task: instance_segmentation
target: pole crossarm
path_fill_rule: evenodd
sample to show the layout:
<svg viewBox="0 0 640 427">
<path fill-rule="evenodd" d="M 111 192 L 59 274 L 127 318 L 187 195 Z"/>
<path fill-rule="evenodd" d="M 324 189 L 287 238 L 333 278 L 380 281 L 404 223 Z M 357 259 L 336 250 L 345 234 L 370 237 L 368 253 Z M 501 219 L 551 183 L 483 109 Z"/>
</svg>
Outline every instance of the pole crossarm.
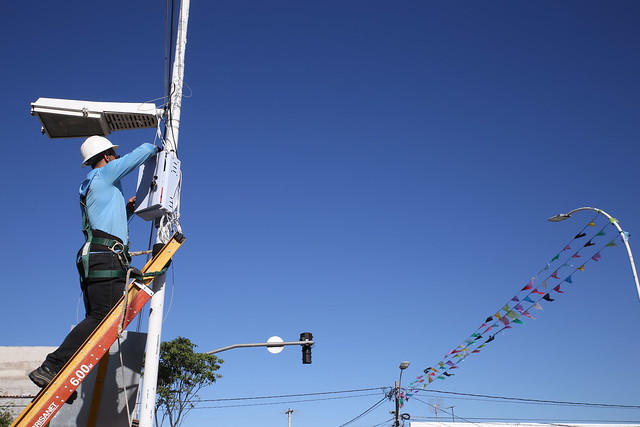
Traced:
<svg viewBox="0 0 640 427">
<path fill-rule="evenodd" d="M 279 347 L 293 345 L 314 345 L 314 340 L 304 340 L 306 341 L 286 342 L 280 342 L 258 343 L 253 343 L 237 344 L 224 347 L 214 350 L 206 352 L 206 354 L 214 354 L 233 349 L 237 348 L 260 347 Z"/>
</svg>

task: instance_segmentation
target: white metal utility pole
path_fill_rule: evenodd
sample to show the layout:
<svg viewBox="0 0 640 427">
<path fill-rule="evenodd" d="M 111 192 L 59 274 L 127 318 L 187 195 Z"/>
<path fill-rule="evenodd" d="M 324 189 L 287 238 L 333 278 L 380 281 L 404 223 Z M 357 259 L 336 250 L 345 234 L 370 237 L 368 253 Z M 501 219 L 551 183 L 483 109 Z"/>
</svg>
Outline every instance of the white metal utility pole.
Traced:
<svg viewBox="0 0 640 427">
<path fill-rule="evenodd" d="M 166 278 L 164 274 L 153 280 L 153 289 L 155 293 L 150 304 L 150 309 L 144 371 L 139 423 L 139 427 L 153 427 L 159 362 L 159 355 L 161 339 Z M 177 153 L 183 86 L 184 70 L 190 0 L 182 0 L 177 31 L 175 56 L 173 66 L 169 114 L 166 126 L 166 136 L 164 148 L 169 151 Z M 156 243 L 166 243 L 158 230 Z"/>
<path fill-rule="evenodd" d="M 286 412 L 284 413 L 288 415 L 288 427 L 290 427 L 292 426 L 291 421 L 294 410 L 293 410 L 289 408 Z"/>
</svg>

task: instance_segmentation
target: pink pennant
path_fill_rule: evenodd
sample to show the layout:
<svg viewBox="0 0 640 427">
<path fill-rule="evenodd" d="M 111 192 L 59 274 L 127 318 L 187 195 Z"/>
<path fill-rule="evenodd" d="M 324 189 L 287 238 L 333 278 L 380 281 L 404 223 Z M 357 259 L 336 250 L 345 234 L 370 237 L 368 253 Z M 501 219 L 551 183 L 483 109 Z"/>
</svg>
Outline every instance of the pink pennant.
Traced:
<svg viewBox="0 0 640 427">
<path fill-rule="evenodd" d="M 525 316 L 534 320 L 536 319 L 527 311 L 524 312 L 522 314 Z"/>
<path fill-rule="evenodd" d="M 577 253 L 573 255 L 572 258 L 578 258 L 582 256 L 580 255 Z"/>
<path fill-rule="evenodd" d="M 553 290 L 559 293 L 563 293 L 565 292 L 560 290 L 560 285 L 559 285 L 557 286 L 553 289 Z"/>
<path fill-rule="evenodd" d="M 572 248 L 568 245 L 562 250 L 565 251 L 569 250 Z"/>
<path fill-rule="evenodd" d="M 535 289 L 531 292 L 534 293 L 542 295 L 546 293 L 545 292 L 537 291 L 539 290 Z"/>
<path fill-rule="evenodd" d="M 524 288 L 523 286 L 522 290 L 523 291 L 527 290 L 532 289 L 532 284 L 531 283 L 527 284 Z"/>
<path fill-rule="evenodd" d="M 599 252 L 595 254 L 591 257 L 592 260 L 597 261 L 601 259 L 601 256 Z"/>
</svg>

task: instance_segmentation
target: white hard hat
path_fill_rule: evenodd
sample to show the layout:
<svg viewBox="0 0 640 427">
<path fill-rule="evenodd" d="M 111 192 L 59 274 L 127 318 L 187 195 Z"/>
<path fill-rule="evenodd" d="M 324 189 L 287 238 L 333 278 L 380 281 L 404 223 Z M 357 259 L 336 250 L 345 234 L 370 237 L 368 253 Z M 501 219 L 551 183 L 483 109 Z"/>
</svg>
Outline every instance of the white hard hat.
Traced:
<svg viewBox="0 0 640 427">
<path fill-rule="evenodd" d="M 83 163 L 80 165 L 83 167 L 88 165 L 87 161 L 99 154 L 109 149 L 117 149 L 119 146 L 111 143 L 108 139 L 101 136 L 91 136 L 84 141 L 80 148 L 82 159 L 83 157 Z"/>
</svg>

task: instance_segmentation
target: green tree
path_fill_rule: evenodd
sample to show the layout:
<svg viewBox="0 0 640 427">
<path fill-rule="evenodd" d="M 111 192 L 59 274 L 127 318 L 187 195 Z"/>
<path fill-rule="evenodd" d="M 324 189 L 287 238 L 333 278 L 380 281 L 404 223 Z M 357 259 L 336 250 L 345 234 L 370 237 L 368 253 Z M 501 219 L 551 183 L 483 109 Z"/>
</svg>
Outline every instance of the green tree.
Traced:
<svg viewBox="0 0 640 427">
<path fill-rule="evenodd" d="M 171 427 L 176 427 L 180 426 L 189 412 L 195 406 L 193 402 L 197 397 L 197 393 L 204 387 L 212 384 L 222 376 L 216 373 L 224 361 L 211 354 L 197 353 L 193 350 L 196 346 L 188 338 L 179 337 L 171 341 L 161 343 L 157 388 L 157 398 L 155 412 L 156 425 L 161 427 L 166 420 Z"/>
<path fill-rule="evenodd" d="M 11 412 L 5 407 L 1 408 L 0 409 L 0 427 L 9 427 L 11 424 L 14 418 Z"/>
</svg>

